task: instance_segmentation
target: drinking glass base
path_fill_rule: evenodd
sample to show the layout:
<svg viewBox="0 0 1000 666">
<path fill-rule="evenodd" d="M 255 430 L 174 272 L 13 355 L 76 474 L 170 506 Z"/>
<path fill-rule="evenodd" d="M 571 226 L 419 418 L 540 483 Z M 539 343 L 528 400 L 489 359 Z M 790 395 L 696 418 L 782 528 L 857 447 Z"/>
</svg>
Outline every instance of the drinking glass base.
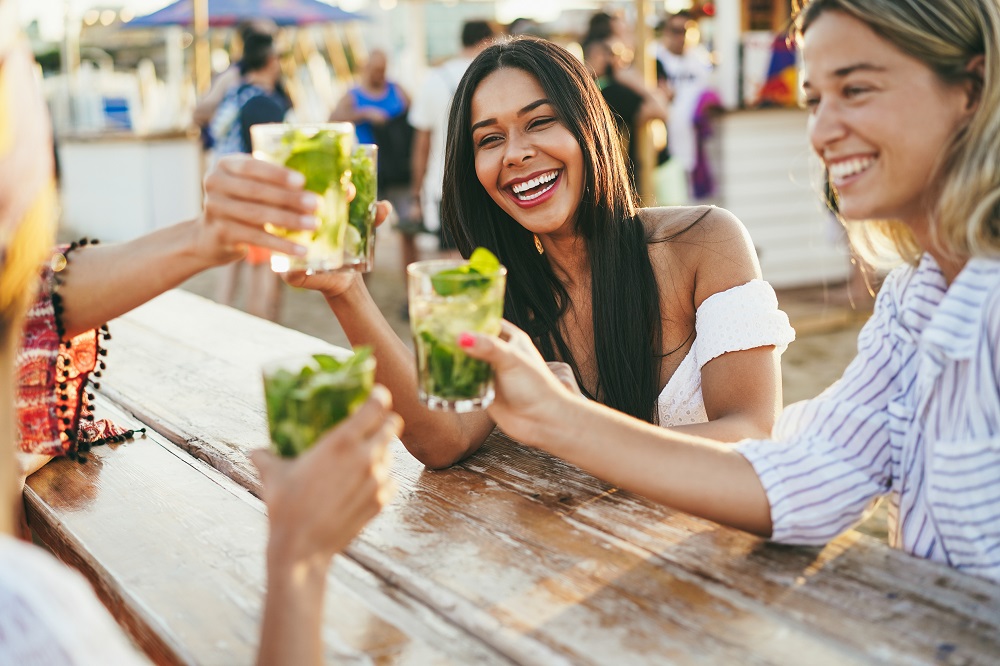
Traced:
<svg viewBox="0 0 1000 666">
<path fill-rule="evenodd" d="M 342 270 L 344 266 L 343 259 L 338 257 L 328 259 L 308 258 L 304 259 L 281 254 L 273 253 L 270 262 L 272 271 L 279 274 L 302 271 L 309 275 Z"/>
<path fill-rule="evenodd" d="M 482 410 L 493 403 L 495 396 L 494 390 L 491 387 L 483 396 L 465 399 L 447 399 L 419 392 L 419 397 L 422 403 L 429 409 L 433 411 L 443 411 L 457 413 L 465 413 Z"/>
</svg>

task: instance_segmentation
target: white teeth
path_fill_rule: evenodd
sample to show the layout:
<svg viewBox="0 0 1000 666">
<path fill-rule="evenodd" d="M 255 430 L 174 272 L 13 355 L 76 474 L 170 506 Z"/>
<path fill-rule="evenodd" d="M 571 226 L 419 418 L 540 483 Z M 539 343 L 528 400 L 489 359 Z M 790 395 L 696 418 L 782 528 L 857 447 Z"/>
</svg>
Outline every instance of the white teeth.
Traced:
<svg viewBox="0 0 1000 666">
<path fill-rule="evenodd" d="M 519 194 L 543 184 L 547 183 L 555 179 L 558 175 L 558 171 L 552 171 L 541 175 L 528 181 L 523 182 L 516 185 L 512 186 L 512 190 L 515 194 Z M 535 197 L 527 197 L 527 199 L 533 198 Z"/>
<path fill-rule="evenodd" d="M 842 180 L 867 170 L 875 161 L 875 157 L 862 157 L 828 164 L 828 169 L 831 179 L 835 181 Z"/>
</svg>

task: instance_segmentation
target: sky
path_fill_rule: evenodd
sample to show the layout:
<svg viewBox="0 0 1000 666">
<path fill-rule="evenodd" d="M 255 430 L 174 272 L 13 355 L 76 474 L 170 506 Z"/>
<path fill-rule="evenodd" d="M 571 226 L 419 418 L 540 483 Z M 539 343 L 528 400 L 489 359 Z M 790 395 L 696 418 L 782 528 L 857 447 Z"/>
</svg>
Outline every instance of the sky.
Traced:
<svg viewBox="0 0 1000 666">
<path fill-rule="evenodd" d="M 61 39 L 64 30 L 67 12 L 72 12 L 79 20 L 87 10 L 97 7 L 126 7 L 138 16 L 146 14 L 170 4 L 173 0 L 17 0 L 23 25 L 38 19 L 42 38 L 54 40 Z M 570 0 L 496 0 L 498 20 L 505 22 L 517 17 L 531 17 L 543 22 L 553 20 L 565 6 L 592 4 Z M 377 11 L 378 5 L 385 5 L 387 0 L 339 0 L 339 6 L 346 10 Z M 667 0 L 666 4 L 678 1 L 682 3 L 686 0 Z M 397 1 L 393 0 L 388 4 L 395 5 Z"/>
<path fill-rule="evenodd" d="M 79 19 L 88 10 L 92 8 L 120 7 L 129 9 L 137 16 L 147 14 L 172 3 L 174 0 L 17 0 L 23 26 L 38 19 L 43 39 L 59 39 L 63 36 L 66 13 L 71 10 Z M 376 4 L 365 0 L 340 0 L 340 6 L 347 10 L 353 10 L 365 5 Z"/>
<path fill-rule="evenodd" d="M 63 33 L 66 13 L 73 12 L 79 19 L 85 11 L 94 7 L 127 7 L 137 15 L 143 15 L 169 4 L 173 0 L 17 0 L 23 25 L 38 19 L 42 37 L 49 39 L 60 39 Z"/>
</svg>

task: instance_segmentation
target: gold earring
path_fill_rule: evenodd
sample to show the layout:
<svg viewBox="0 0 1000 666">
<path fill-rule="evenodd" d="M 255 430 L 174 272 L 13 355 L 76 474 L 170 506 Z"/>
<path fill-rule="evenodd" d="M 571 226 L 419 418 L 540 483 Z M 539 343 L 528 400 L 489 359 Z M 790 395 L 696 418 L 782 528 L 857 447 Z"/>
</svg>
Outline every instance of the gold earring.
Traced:
<svg viewBox="0 0 1000 666">
<path fill-rule="evenodd" d="M 544 254 L 544 249 L 539 238 L 537 234 L 533 234 L 535 247 L 539 255 Z"/>
</svg>

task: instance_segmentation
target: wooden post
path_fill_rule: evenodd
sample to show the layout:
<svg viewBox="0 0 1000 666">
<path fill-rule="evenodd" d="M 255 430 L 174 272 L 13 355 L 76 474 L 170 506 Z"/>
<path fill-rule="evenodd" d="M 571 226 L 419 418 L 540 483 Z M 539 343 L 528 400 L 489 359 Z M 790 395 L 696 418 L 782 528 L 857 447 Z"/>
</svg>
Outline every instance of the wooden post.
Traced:
<svg viewBox="0 0 1000 666">
<path fill-rule="evenodd" d="M 349 23 L 344 26 L 344 31 L 350 51 L 355 71 L 359 70 L 367 63 L 369 52 L 363 36 L 356 23 Z"/>
<path fill-rule="evenodd" d="M 197 93 L 201 95 L 208 91 L 211 81 L 210 47 L 208 39 L 209 16 L 208 7 L 208 0 L 193 0 L 194 61 L 195 80 Z"/>
<path fill-rule="evenodd" d="M 636 0 L 637 15 L 635 28 L 636 42 L 636 53 L 644 84 L 651 89 L 656 87 L 656 72 L 654 59 L 650 48 L 652 37 L 647 18 L 655 15 L 650 0 Z M 637 128 L 637 136 L 633 139 L 639 142 L 637 183 L 641 204 L 645 206 L 656 205 L 653 181 L 653 171 L 656 165 L 656 158 L 649 124 Z"/>
<path fill-rule="evenodd" d="M 353 77 L 347 59 L 343 43 L 335 27 L 331 23 L 324 31 L 324 38 L 325 44 L 331 64 L 338 79 L 345 81 L 351 81 Z"/>
</svg>

